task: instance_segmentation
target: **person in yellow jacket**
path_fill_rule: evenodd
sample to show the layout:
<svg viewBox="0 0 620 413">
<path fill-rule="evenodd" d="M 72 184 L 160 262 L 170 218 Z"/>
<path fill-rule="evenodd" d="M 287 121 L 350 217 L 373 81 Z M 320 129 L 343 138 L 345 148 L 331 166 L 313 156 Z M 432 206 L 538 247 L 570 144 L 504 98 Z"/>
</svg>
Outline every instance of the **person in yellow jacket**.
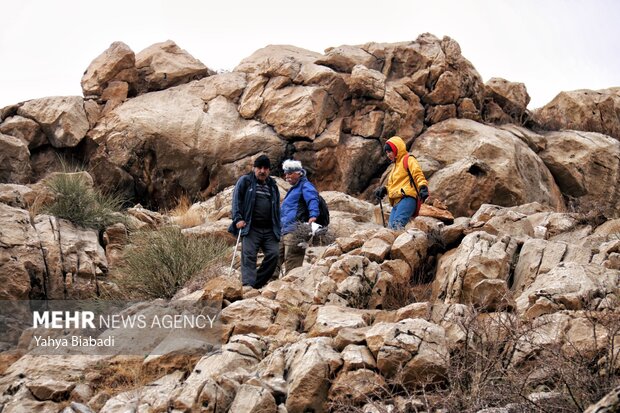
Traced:
<svg viewBox="0 0 620 413">
<path fill-rule="evenodd" d="M 417 160 L 412 156 L 408 154 L 405 143 L 402 138 L 395 136 L 387 140 L 384 149 L 387 156 L 394 165 L 388 177 L 386 186 L 379 187 L 375 192 L 375 195 L 380 201 L 387 193 L 389 201 L 393 208 L 390 214 L 389 221 L 389 228 L 394 229 L 404 228 L 410 218 L 418 211 L 418 190 L 419 192 L 419 197 L 422 203 L 429 197 L 428 187 L 428 183 Z M 403 160 L 407 155 L 407 161 L 408 171 L 405 167 Z"/>
</svg>

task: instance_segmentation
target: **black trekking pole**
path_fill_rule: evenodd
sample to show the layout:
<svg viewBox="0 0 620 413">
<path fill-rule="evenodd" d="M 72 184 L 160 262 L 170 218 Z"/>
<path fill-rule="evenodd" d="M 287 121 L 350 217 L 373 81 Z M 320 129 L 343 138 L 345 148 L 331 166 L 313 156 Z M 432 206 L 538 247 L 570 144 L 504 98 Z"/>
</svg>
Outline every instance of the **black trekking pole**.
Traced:
<svg viewBox="0 0 620 413">
<path fill-rule="evenodd" d="M 382 204 L 382 199 L 379 199 L 379 201 L 381 216 L 384 229 L 386 226 L 385 218 L 384 216 Z"/>
</svg>

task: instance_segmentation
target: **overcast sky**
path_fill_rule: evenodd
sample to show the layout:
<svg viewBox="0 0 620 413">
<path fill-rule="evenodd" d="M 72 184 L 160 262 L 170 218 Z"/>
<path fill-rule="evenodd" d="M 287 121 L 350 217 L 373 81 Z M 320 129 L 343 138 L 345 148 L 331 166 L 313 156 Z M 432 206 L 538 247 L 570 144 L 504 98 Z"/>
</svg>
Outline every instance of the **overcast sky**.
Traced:
<svg viewBox="0 0 620 413">
<path fill-rule="evenodd" d="M 460 44 L 464 56 L 471 61 L 485 81 L 494 76 L 525 84 L 531 97 L 530 109 L 543 106 L 561 91 L 580 89 L 601 89 L 620 85 L 620 1 L 612 0 L 377 0 L 373 1 L 313 0 L 308 1 L 278 0 L 173 0 L 110 0 L 94 2 L 86 0 L 17 0 L 3 1 L 0 14 L 0 107 L 30 99 L 48 96 L 81 95 L 80 78 L 90 62 L 116 41 L 123 41 L 136 53 L 152 44 L 170 39 L 212 69 L 233 69 L 244 57 L 269 44 L 289 44 L 319 52 L 327 47 L 370 42 L 394 42 L 415 40 L 420 33 L 429 32 L 439 37 L 450 36 Z"/>
</svg>

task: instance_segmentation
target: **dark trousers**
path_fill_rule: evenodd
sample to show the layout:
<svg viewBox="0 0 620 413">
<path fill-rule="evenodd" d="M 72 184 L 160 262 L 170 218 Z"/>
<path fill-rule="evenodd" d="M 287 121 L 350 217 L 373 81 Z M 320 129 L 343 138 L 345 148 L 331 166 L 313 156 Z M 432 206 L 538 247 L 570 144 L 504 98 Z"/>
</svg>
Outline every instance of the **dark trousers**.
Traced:
<svg viewBox="0 0 620 413">
<path fill-rule="evenodd" d="M 268 282 L 275 270 L 278 264 L 279 252 L 279 243 L 272 229 L 270 228 L 250 228 L 249 233 L 243 237 L 242 244 L 241 268 L 243 285 L 248 285 L 258 289 Z M 264 257 L 260 267 L 256 269 L 257 257 L 259 249 L 263 251 Z"/>
</svg>

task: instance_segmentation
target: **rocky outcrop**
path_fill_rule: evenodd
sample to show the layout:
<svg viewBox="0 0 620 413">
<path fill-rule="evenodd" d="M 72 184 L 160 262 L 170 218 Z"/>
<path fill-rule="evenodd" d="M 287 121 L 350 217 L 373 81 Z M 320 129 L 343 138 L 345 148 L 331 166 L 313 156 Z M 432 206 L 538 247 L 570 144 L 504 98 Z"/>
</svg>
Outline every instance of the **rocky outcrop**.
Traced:
<svg viewBox="0 0 620 413">
<path fill-rule="evenodd" d="M 534 112 L 534 119 L 542 126 L 549 130 L 571 129 L 589 132 L 596 132 L 608 135 L 620 140 L 620 88 L 615 87 L 601 90 L 581 90 L 561 92 L 549 103 Z"/>
<path fill-rule="evenodd" d="M 0 253 L 0 299 L 6 300 L 13 299 L 25 300 L 29 298 L 43 298 L 46 292 L 47 272 L 43 253 L 37 233 L 30 223 L 30 218 L 27 211 L 0 203 Z"/>
<path fill-rule="evenodd" d="M 260 153 L 266 153 L 273 159 L 280 159 L 284 151 L 284 144 L 271 129 L 255 121 L 245 120 L 239 116 L 235 106 L 227 97 L 219 95 L 206 104 L 200 96 L 213 86 L 211 77 L 189 85 L 143 95 L 125 103 L 110 113 L 93 131 L 92 137 L 99 147 L 90 162 L 96 182 L 106 188 L 123 188 L 128 198 L 147 198 L 155 205 L 166 206 L 183 193 L 216 193 L 236 181 L 239 176 L 250 170 L 254 158 Z"/>
<path fill-rule="evenodd" d="M 330 245 L 309 247 L 304 265 L 256 290 L 240 285 L 237 259 L 212 266 L 180 291 L 171 302 L 145 303 L 131 310 L 148 313 L 157 304 L 172 314 L 174 301 L 221 303 L 221 349 L 199 343 L 180 331 L 162 334 L 160 345 L 145 358 L 121 360 L 159 375 L 116 394 L 100 389 L 101 367 L 113 362 L 104 356 L 64 359 L 28 354 L 33 332 L 6 331 L 0 342 L 0 411 L 30 411 L 99 412 L 149 411 L 322 412 L 339 405 L 371 411 L 429 411 L 443 408 L 444 397 L 407 398 L 391 391 L 430 391 L 462 373 L 479 380 L 478 364 L 466 365 L 467 357 L 491 359 L 493 368 L 526 368 L 527 383 L 519 397 L 541 404 L 566 400 L 563 381 L 555 393 L 536 393 L 529 390 L 554 385 L 558 376 L 538 359 L 553 354 L 587 360 L 587 372 L 598 366 L 604 375 L 617 369 L 615 342 L 620 272 L 620 222 L 610 219 L 620 208 L 618 188 L 620 150 L 614 138 L 594 132 L 534 132 L 518 125 L 530 118 L 526 86 L 494 77 L 485 86 L 454 40 L 425 34 L 412 42 L 342 46 L 317 53 L 290 46 L 269 46 L 246 58 L 233 72 L 215 74 L 172 42 L 158 43 L 136 55 L 125 45 L 116 42 L 90 65 L 81 82 L 86 100 L 76 97 L 38 99 L 0 109 L 0 181 L 12 183 L 0 185 L 0 299 L 92 297 L 104 276 L 120 262 L 130 231 L 178 224 L 186 237 L 228 237 L 233 184 L 260 153 L 268 154 L 283 198 L 289 187 L 278 175 L 281 160 L 299 158 L 331 207 Z M 49 197 L 43 184 L 15 185 L 56 168 L 56 149 L 70 156 L 86 159 L 97 184 L 159 207 L 174 206 L 179 195 L 210 198 L 188 209 L 197 218 L 190 222 L 136 205 L 126 211 L 127 222 L 95 232 L 37 212 L 36 200 Z M 403 137 L 419 160 L 430 183 L 431 200 L 403 231 L 382 229 L 381 207 L 355 198 L 375 186 L 387 164 L 381 145 L 394 133 Z M 577 119 L 586 128 L 616 134 L 610 115 L 616 108 L 615 88 L 582 104 Z M 479 386 L 501 391 L 504 378 L 492 372 L 493 382 Z M 591 119 L 599 112 L 600 124 Z"/>
<path fill-rule="evenodd" d="M 606 269 L 595 265 L 585 265 L 571 262 L 563 265 L 558 265 L 548 272 L 539 275 L 533 283 L 518 297 L 516 301 L 519 312 L 531 318 L 565 309 L 570 310 L 594 310 L 615 305 L 619 301 L 618 294 L 618 271 Z"/>
<path fill-rule="evenodd" d="M 447 304 L 463 303 L 491 311 L 500 309 L 511 308 L 514 304 L 509 289 L 508 281 L 512 264 L 517 250 L 517 244 L 516 240 L 507 235 L 501 237 L 482 232 L 475 232 L 466 236 L 458 248 L 447 253 L 441 259 L 436 277 L 433 283 L 433 297 Z"/>
<path fill-rule="evenodd" d="M 491 78 L 485 84 L 485 99 L 491 101 L 485 103 L 484 119 L 489 122 L 500 124 L 510 122 L 518 124 L 523 124 L 526 119 L 527 106 L 530 101 L 530 97 L 524 84 L 520 83 L 510 82 L 501 78 Z"/>
<path fill-rule="evenodd" d="M 539 202 L 559 210 L 563 209 L 563 202 L 560 190 L 546 166 L 541 160 L 528 146 L 512 133 L 468 120 L 452 119 L 431 127 L 415 141 L 412 150 L 419 162 L 429 182 L 431 192 L 443 201 L 455 216 L 471 216 L 484 202 L 504 206 L 511 206 L 531 202 Z"/>
<path fill-rule="evenodd" d="M 89 97 L 101 97 L 108 86 L 114 82 L 124 82 L 129 89 L 136 90 L 137 72 L 135 65 L 135 54 L 127 45 L 121 42 L 113 42 L 109 48 L 91 62 L 84 74 L 81 81 L 82 89 L 84 96 Z"/>
<path fill-rule="evenodd" d="M 164 89 L 191 81 L 200 79 L 212 73 L 206 66 L 178 46 L 173 41 L 169 40 L 168 41 L 154 44 L 138 53 L 135 57 L 135 66 L 138 72 L 139 82 L 138 88 L 140 93 Z"/>
<path fill-rule="evenodd" d="M 25 142 L 30 150 L 35 149 L 47 143 L 48 143 L 47 138 L 41 129 L 40 125 L 33 120 L 16 115 L 8 118 L 0 124 L 0 133 L 18 138 Z"/>
<path fill-rule="evenodd" d="M 31 166 L 29 161 L 30 155 L 27 144 L 18 138 L 0 133 L 0 182 L 5 183 L 29 183 L 32 171 Z"/>
<path fill-rule="evenodd" d="M 69 97 L 53 97 L 31 100 L 21 105 L 17 111 L 17 114 L 22 117 L 34 120 L 41 128 L 52 146 L 56 148 L 76 147 L 85 136 L 90 127 L 84 107 L 84 102 L 82 98 L 77 96 L 71 96 Z"/>
<path fill-rule="evenodd" d="M 563 131 L 544 134 L 545 149 L 537 153 L 549 169 L 563 194 L 568 198 L 568 205 L 571 210 L 598 212 L 610 217 L 618 217 L 620 209 L 620 188 L 611 182 L 620 182 L 620 142 L 605 135 L 589 132 L 581 132 Z"/>
</svg>

